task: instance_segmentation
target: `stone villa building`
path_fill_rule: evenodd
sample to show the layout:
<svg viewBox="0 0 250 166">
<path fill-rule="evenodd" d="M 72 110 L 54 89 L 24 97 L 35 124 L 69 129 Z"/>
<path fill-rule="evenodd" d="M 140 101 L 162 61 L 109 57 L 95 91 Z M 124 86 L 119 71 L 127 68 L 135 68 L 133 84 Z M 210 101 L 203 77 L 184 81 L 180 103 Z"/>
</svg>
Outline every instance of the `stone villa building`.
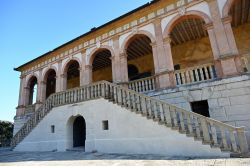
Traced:
<svg viewBox="0 0 250 166">
<path fill-rule="evenodd" d="M 86 152 L 94 151 L 110 153 L 162 154 L 172 156 L 220 156 L 239 155 L 245 156 L 249 154 L 248 144 L 250 143 L 250 0 L 154 0 L 99 27 L 91 29 L 90 31 L 15 69 L 21 73 L 19 99 L 15 120 L 14 135 L 12 145 L 15 151 L 63 151 L 82 146 Z"/>
</svg>

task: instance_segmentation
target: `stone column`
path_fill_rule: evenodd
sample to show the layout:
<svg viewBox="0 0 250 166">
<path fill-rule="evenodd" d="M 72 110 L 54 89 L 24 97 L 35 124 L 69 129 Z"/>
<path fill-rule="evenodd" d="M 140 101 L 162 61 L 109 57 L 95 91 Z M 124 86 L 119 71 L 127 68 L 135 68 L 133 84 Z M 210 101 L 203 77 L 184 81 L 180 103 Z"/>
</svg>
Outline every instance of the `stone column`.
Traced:
<svg viewBox="0 0 250 166">
<path fill-rule="evenodd" d="M 85 65 L 83 73 L 83 76 L 82 85 L 88 85 L 92 83 L 92 66 L 90 65 Z"/>
<path fill-rule="evenodd" d="M 155 43 L 151 43 L 152 48 L 153 52 L 154 64 L 155 70 L 155 74 L 157 77 L 157 88 L 167 88 L 174 87 L 176 86 L 174 72 L 174 68 L 172 56 L 171 47 L 171 40 L 169 37 L 165 39 L 163 39 L 162 29 L 161 25 L 161 21 L 160 19 L 156 19 L 154 22 L 155 32 L 156 39 Z"/>
<path fill-rule="evenodd" d="M 119 36 L 115 36 L 113 39 L 113 44 L 114 56 L 113 54 L 111 58 L 112 62 L 112 78 L 114 83 L 117 83 L 122 82 L 121 74 L 120 69 L 120 55 Z"/>
<path fill-rule="evenodd" d="M 220 60 L 220 54 L 219 49 L 217 43 L 216 37 L 214 31 L 213 24 L 207 24 L 204 26 L 205 30 L 207 30 L 210 42 L 213 55 L 214 59 L 214 63 L 217 77 L 222 78 L 223 76 L 223 71 Z"/>
<path fill-rule="evenodd" d="M 128 79 L 128 67 L 127 58 L 127 54 L 125 53 L 121 53 L 119 58 L 120 60 L 120 75 L 119 73 L 120 77 L 120 81 L 122 82 L 126 82 L 130 81 Z"/>
<path fill-rule="evenodd" d="M 25 95 L 25 76 L 22 76 L 21 74 L 20 79 L 20 83 L 19 96 L 18 107 L 16 109 L 16 116 L 20 116 L 24 115 L 25 105 L 26 96 Z"/>
<path fill-rule="evenodd" d="M 29 105 L 30 95 L 30 89 L 27 85 L 25 88 L 24 86 L 24 97 L 25 95 L 24 100 L 24 106 L 28 106 Z"/>
<path fill-rule="evenodd" d="M 46 99 L 46 85 L 47 87 L 46 81 L 42 80 L 44 81 L 40 81 L 40 83 L 38 83 L 38 87 L 41 87 L 38 89 L 40 89 L 39 93 L 41 93 L 39 99 L 38 98 L 37 103 L 44 103 Z"/>
<path fill-rule="evenodd" d="M 176 85 L 175 76 L 173 60 L 172 56 L 171 47 L 171 41 L 170 37 L 166 37 L 168 38 L 165 38 L 163 44 L 165 55 L 165 57 L 162 57 L 162 59 L 159 58 L 159 61 L 165 61 L 164 64 L 165 62 L 164 66 L 161 67 L 163 68 L 160 68 L 157 74 L 158 76 L 159 74 L 159 88 L 168 88 L 175 87 Z"/>
<path fill-rule="evenodd" d="M 61 70 L 62 66 L 62 61 L 60 61 L 62 60 L 58 61 L 58 68 L 56 78 L 56 92 L 58 92 L 62 91 L 62 80 L 61 76 L 62 70 L 61 72 L 62 68 Z"/>
<path fill-rule="evenodd" d="M 37 84 L 37 93 L 35 106 L 35 110 L 37 110 L 42 104 L 45 100 L 46 98 L 46 82 L 41 79 L 41 76 L 39 76 L 39 78 Z M 38 74 L 40 75 L 42 74 Z"/>
<path fill-rule="evenodd" d="M 239 51 L 237 47 L 236 40 L 235 42 L 235 37 L 233 32 L 231 23 L 232 21 L 232 17 L 226 17 L 222 19 L 224 26 L 226 34 L 229 44 L 230 47 L 232 52 L 232 55 L 235 55 L 231 58 L 234 58 L 236 70 L 237 70 L 237 73 L 243 73 L 244 71 L 241 63 Z"/>
<path fill-rule="evenodd" d="M 61 86 L 60 84 L 61 88 L 61 91 L 65 91 L 67 88 L 67 74 L 65 73 L 66 74 L 61 74 L 60 76 L 61 82 Z"/>
<path fill-rule="evenodd" d="M 240 68 L 240 64 L 238 55 L 237 50 L 234 44 L 235 41 L 233 35 L 228 28 L 228 25 L 224 26 L 219 9 L 217 0 L 206 0 L 209 6 L 210 12 L 212 17 L 213 25 L 213 29 L 217 47 L 219 54 L 219 58 L 217 59 L 219 60 L 215 59 L 217 62 L 216 67 L 221 66 L 221 70 L 219 76 L 220 77 L 226 77 L 240 74 L 241 69 Z M 214 45 L 216 44 L 212 44 L 212 48 Z"/>
</svg>

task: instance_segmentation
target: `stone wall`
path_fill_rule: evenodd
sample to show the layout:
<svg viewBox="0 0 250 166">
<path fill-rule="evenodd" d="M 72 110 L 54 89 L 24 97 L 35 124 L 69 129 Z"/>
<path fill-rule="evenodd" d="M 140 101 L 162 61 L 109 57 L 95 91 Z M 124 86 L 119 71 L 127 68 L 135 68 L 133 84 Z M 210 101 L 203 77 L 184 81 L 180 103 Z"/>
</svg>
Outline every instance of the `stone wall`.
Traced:
<svg viewBox="0 0 250 166">
<path fill-rule="evenodd" d="M 230 124 L 234 126 L 245 126 L 247 131 L 247 136 L 250 145 L 250 76 L 248 75 L 241 76 L 214 81 L 195 84 L 183 86 L 173 89 L 161 90 L 157 92 L 153 92 L 148 94 L 148 95 L 178 106 L 190 111 L 191 111 L 191 107 L 190 102 L 198 101 L 207 100 L 209 105 L 209 111 L 211 118 Z"/>
</svg>

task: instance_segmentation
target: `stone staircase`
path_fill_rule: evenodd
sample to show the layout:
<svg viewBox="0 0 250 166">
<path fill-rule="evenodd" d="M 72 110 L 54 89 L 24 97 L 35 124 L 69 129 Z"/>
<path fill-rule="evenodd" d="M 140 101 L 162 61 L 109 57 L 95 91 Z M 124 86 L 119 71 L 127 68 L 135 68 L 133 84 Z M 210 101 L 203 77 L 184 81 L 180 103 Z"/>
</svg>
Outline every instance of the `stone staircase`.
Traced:
<svg viewBox="0 0 250 166">
<path fill-rule="evenodd" d="M 13 148 L 23 140 L 54 107 L 70 104 L 78 103 L 80 102 L 102 98 L 106 99 L 137 114 L 139 114 L 146 118 L 151 119 L 159 123 L 159 125 L 163 125 L 177 131 L 181 134 L 185 134 L 189 137 L 193 137 L 195 140 L 200 141 L 204 144 L 210 145 L 212 147 L 219 148 L 225 152 L 229 152 L 233 155 L 245 157 L 249 155 L 249 151 L 244 127 L 235 127 L 200 115 L 183 109 L 159 100 L 152 98 L 140 93 L 133 91 L 121 86 L 110 83 L 105 81 L 101 81 L 93 84 L 57 93 L 51 95 L 45 102 L 32 116 L 15 135 L 12 140 L 11 145 Z"/>
</svg>

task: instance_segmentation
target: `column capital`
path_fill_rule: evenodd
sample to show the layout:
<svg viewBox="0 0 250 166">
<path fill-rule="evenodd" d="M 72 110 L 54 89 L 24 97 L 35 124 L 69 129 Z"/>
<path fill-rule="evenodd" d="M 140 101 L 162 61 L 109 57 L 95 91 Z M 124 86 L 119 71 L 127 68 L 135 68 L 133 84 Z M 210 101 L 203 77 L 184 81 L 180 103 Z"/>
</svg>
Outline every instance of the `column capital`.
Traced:
<svg viewBox="0 0 250 166">
<path fill-rule="evenodd" d="M 231 24 L 232 20 L 232 17 L 230 16 L 229 16 L 222 18 L 223 25 L 224 24 Z"/>
<path fill-rule="evenodd" d="M 115 56 L 112 56 L 108 58 L 112 61 L 115 60 Z"/>
<path fill-rule="evenodd" d="M 66 74 L 61 74 L 60 77 L 65 78 L 66 76 Z"/>
<path fill-rule="evenodd" d="M 163 39 L 164 43 L 169 44 L 170 44 L 172 40 L 170 36 L 167 37 Z"/>
<path fill-rule="evenodd" d="M 214 28 L 212 21 L 211 23 L 204 24 L 203 27 L 205 30 L 209 30 Z"/>
<path fill-rule="evenodd" d="M 27 87 L 24 87 L 25 90 L 29 90 L 30 88 L 26 86 Z"/>
<path fill-rule="evenodd" d="M 153 47 L 151 48 L 153 48 L 157 47 L 157 43 L 155 42 L 153 42 L 149 44 Z"/>
<path fill-rule="evenodd" d="M 21 74 L 19 78 L 22 79 L 26 77 L 25 75 Z"/>
<path fill-rule="evenodd" d="M 93 68 L 93 66 L 91 65 L 85 65 L 85 69 L 88 70 L 92 70 Z"/>
<path fill-rule="evenodd" d="M 156 25 L 161 25 L 161 18 L 157 18 L 153 20 L 153 23 Z"/>
<path fill-rule="evenodd" d="M 46 81 L 40 81 L 41 86 L 42 85 L 45 85 L 46 83 Z"/>
<path fill-rule="evenodd" d="M 125 52 L 121 53 L 120 54 L 120 58 L 127 58 L 127 54 L 125 49 Z"/>
<path fill-rule="evenodd" d="M 113 41 L 118 40 L 119 40 L 120 35 L 114 35 L 112 38 Z"/>
</svg>

